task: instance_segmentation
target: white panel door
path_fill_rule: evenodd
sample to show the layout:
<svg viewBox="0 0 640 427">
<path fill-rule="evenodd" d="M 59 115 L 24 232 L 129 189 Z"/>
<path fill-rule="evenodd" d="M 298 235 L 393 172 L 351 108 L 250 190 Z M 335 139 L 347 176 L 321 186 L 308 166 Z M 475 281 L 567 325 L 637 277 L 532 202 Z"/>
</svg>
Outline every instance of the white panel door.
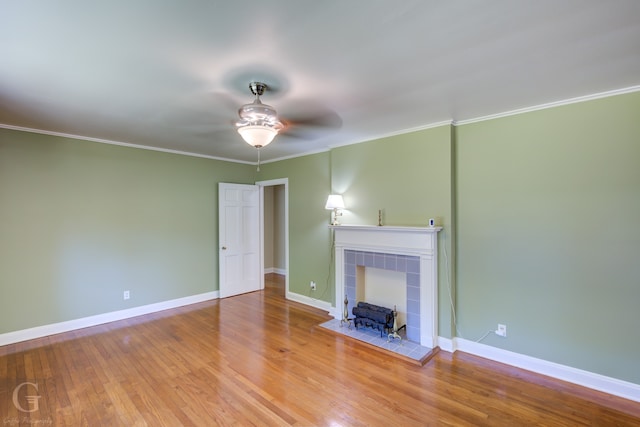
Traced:
<svg viewBox="0 0 640 427">
<path fill-rule="evenodd" d="M 259 187 L 254 185 L 219 183 L 219 268 L 220 298 L 223 298 L 244 293 L 260 290 L 262 285 L 261 275 L 260 248 L 261 243 L 259 222 L 260 220 Z"/>
</svg>

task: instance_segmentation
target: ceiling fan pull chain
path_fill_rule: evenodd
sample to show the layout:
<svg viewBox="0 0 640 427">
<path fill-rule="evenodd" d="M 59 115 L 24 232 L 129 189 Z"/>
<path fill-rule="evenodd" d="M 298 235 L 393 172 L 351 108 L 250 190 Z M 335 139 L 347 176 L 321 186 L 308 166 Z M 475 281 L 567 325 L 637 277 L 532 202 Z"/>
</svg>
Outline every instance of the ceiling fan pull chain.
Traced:
<svg viewBox="0 0 640 427">
<path fill-rule="evenodd" d="M 257 170 L 259 173 L 260 169 L 260 148 L 256 149 L 258 150 L 258 157 Z"/>
</svg>

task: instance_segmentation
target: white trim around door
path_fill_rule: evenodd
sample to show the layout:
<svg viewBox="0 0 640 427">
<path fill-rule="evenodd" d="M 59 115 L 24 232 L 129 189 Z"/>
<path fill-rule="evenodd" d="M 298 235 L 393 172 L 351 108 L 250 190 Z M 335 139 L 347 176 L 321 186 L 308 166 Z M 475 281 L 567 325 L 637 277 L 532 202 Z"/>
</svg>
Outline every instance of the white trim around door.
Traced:
<svg viewBox="0 0 640 427">
<path fill-rule="evenodd" d="M 260 242 L 261 240 L 260 252 L 261 266 L 264 267 L 264 187 L 284 185 L 284 224 L 285 260 L 284 276 L 285 274 L 285 295 L 287 299 L 290 299 L 289 282 L 289 201 L 288 178 L 282 178 L 257 182 L 254 184 L 260 187 Z"/>
</svg>

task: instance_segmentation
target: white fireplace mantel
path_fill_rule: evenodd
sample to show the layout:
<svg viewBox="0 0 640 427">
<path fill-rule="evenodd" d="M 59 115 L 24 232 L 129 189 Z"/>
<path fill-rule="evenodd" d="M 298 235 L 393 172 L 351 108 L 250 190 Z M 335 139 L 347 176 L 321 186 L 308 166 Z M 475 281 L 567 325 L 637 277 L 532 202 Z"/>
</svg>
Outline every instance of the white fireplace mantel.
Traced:
<svg viewBox="0 0 640 427">
<path fill-rule="evenodd" d="M 335 294 L 336 298 L 335 307 L 332 315 L 337 319 L 341 319 L 343 314 L 343 299 L 346 294 L 345 277 L 345 252 L 350 250 L 386 254 L 414 256 L 419 257 L 420 291 L 420 345 L 432 348 L 437 345 L 437 247 L 437 234 L 443 227 L 413 227 L 391 226 L 349 225 L 328 226 L 334 233 L 335 259 Z"/>
<path fill-rule="evenodd" d="M 435 249 L 437 249 L 437 234 L 443 227 L 421 227 L 354 225 L 345 225 L 331 226 L 328 228 L 335 230 L 334 242 L 336 246 L 341 245 L 346 245 L 353 249 L 364 250 L 371 248 L 379 249 L 382 248 L 388 248 L 393 251 L 386 253 L 406 254 L 410 255 L 423 254 L 433 254 Z M 377 252 L 386 252 L 378 250 Z"/>
</svg>

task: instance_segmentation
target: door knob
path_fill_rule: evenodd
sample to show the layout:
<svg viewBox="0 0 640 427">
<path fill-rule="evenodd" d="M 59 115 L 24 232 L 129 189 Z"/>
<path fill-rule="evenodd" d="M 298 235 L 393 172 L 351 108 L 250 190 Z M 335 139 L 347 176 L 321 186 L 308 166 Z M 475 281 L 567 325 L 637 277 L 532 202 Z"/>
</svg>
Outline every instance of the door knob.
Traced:
<svg viewBox="0 0 640 427">
<path fill-rule="evenodd" d="M 227 248 L 228 247 L 224 246 L 220 249 L 225 250 L 227 250 Z"/>
</svg>

